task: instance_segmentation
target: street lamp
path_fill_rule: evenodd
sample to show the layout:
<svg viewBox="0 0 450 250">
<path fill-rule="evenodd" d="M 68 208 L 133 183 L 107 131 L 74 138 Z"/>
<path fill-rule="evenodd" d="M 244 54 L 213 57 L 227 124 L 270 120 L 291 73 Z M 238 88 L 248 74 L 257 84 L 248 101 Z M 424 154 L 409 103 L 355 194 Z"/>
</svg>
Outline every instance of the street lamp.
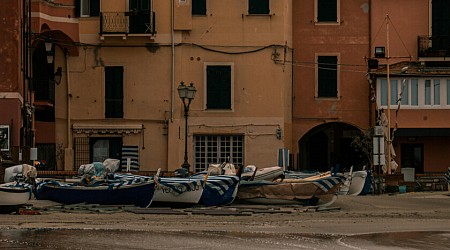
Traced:
<svg viewBox="0 0 450 250">
<path fill-rule="evenodd" d="M 45 44 L 44 42 L 47 58 L 47 62 L 48 64 L 52 64 L 54 59 L 53 48 L 53 44 L 51 38 L 47 38 L 46 40 L 45 38 Z"/>
<path fill-rule="evenodd" d="M 188 119 L 189 107 L 191 103 L 195 96 L 197 90 L 191 82 L 189 86 L 185 85 L 183 81 L 182 81 L 178 87 L 177 89 L 179 96 L 183 103 L 184 108 L 185 126 L 185 142 L 184 159 L 184 163 L 180 166 L 185 169 L 189 172 L 190 165 L 188 162 L 187 143 L 188 123 Z"/>
</svg>

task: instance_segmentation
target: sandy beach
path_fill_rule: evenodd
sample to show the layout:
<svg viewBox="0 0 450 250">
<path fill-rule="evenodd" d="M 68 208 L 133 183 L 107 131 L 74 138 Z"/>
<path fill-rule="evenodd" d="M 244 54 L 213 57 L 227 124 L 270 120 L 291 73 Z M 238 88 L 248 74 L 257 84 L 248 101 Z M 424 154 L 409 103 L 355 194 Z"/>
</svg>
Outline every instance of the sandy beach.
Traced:
<svg viewBox="0 0 450 250">
<path fill-rule="evenodd" d="M 167 228 L 184 230 L 188 226 L 190 230 L 217 230 L 218 225 L 225 230 L 271 231 L 317 233 L 346 233 L 351 234 L 358 233 L 415 230 L 450 230 L 450 199 L 449 192 L 419 192 L 414 193 L 355 196 L 339 196 L 336 202 L 329 207 L 334 209 L 322 211 L 315 211 L 298 208 L 289 213 L 256 213 L 249 216 L 229 216 L 193 214 L 139 214 L 128 212 L 96 212 L 44 210 L 58 204 L 50 201 L 33 200 L 29 201 L 39 211 L 40 215 L 0 215 L 1 228 L 87 228 L 96 228 L 142 230 L 147 230 Z M 279 207 L 286 210 L 290 208 Z"/>
</svg>

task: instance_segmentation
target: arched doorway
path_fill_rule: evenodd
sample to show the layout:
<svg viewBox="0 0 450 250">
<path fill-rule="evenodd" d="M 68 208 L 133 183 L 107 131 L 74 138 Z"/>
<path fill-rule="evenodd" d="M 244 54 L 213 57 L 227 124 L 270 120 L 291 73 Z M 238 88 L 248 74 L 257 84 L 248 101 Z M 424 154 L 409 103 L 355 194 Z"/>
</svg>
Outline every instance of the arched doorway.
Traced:
<svg viewBox="0 0 450 250">
<path fill-rule="evenodd" d="M 318 171 L 322 172 L 329 171 L 333 167 L 339 166 L 340 172 L 344 169 L 349 169 L 352 165 L 355 170 L 361 169 L 365 163 L 364 157 L 355 149 L 352 143 L 355 137 L 361 136 L 362 132 L 357 128 L 351 125 L 338 122 L 333 123 L 328 123 L 317 126 L 313 128 L 300 139 L 298 143 L 299 152 L 297 164 L 297 169 L 303 171 Z"/>
</svg>

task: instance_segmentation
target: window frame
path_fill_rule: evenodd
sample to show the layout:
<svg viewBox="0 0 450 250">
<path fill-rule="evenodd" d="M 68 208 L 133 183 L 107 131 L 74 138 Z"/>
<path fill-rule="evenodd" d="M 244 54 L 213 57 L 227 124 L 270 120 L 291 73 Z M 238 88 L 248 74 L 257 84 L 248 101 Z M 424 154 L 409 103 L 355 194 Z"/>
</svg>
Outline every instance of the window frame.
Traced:
<svg viewBox="0 0 450 250">
<path fill-rule="evenodd" d="M 231 161 L 235 166 L 240 165 L 244 165 L 245 161 L 245 136 L 242 134 L 194 134 L 193 137 L 193 166 L 194 172 L 202 171 L 206 170 L 209 164 L 214 164 L 221 163 L 226 160 L 228 156 L 223 154 L 231 153 Z M 229 148 L 230 152 L 224 151 L 223 148 Z M 209 162 L 210 158 L 215 158 L 214 162 Z M 210 150 L 215 149 L 214 152 Z"/>
<path fill-rule="evenodd" d="M 320 21 L 318 20 L 319 16 L 319 5 L 318 1 L 320 0 L 314 0 L 314 21 L 315 25 L 340 25 L 341 21 L 340 12 L 340 0 L 336 0 L 336 21 Z"/>
<path fill-rule="evenodd" d="M 228 62 L 208 62 L 204 63 L 204 110 L 208 112 L 233 112 L 234 110 L 234 63 Z M 230 108 L 228 109 L 212 108 L 208 108 L 208 67 L 210 66 L 229 66 L 230 68 Z"/>
<path fill-rule="evenodd" d="M 316 99 L 320 99 L 322 100 L 326 99 L 333 100 L 339 100 L 340 98 L 340 54 L 338 53 L 316 53 L 315 56 L 315 91 L 314 96 Z M 319 96 L 319 57 L 332 57 L 336 57 L 337 64 L 336 67 L 336 96 L 326 97 L 328 96 Z"/>
<path fill-rule="evenodd" d="M 98 17 L 100 16 L 101 0 L 78 0 L 79 7 L 78 5 L 77 7 L 79 8 L 78 12 L 79 10 L 78 16 L 81 17 Z M 87 13 L 84 12 L 84 7 L 87 7 Z M 91 8 L 95 7 L 98 9 L 93 9 Z"/>
<path fill-rule="evenodd" d="M 268 9 L 267 13 L 250 13 L 252 4 L 250 2 L 252 1 L 257 2 L 261 2 L 261 0 L 248 0 L 247 3 L 247 14 L 250 15 L 271 15 L 271 0 L 265 0 L 267 1 Z"/>
<path fill-rule="evenodd" d="M 407 103 L 401 102 L 401 107 L 408 109 L 450 109 L 450 89 L 450 78 L 434 77 L 423 77 L 419 78 L 411 77 L 406 78 L 398 77 L 390 77 L 391 83 L 396 80 L 400 83 L 397 87 L 397 93 L 401 94 L 402 81 L 405 81 L 407 85 Z M 385 100 L 387 95 L 387 86 L 383 87 L 384 82 L 386 82 L 386 77 L 381 77 L 377 79 L 377 87 L 376 91 L 377 97 L 377 102 L 379 107 L 387 107 L 387 104 Z M 427 81 L 430 85 L 428 91 L 429 104 L 427 104 L 426 99 L 427 92 L 426 91 Z M 440 87 L 437 94 L 435 89 L 437 85 Z M 391 102 L 391 106 L 397 107 L 397 104 Z M 415 93 L 416 89 L 413 85 L 417 84 L 417 93 Z M 413 97 L 418 99 L 414 100 L 413 101 Z M 391 96 L 391 100 L 395 99 Z M 414 102 L 417 101 L 417 104 Z"/>
</svg>

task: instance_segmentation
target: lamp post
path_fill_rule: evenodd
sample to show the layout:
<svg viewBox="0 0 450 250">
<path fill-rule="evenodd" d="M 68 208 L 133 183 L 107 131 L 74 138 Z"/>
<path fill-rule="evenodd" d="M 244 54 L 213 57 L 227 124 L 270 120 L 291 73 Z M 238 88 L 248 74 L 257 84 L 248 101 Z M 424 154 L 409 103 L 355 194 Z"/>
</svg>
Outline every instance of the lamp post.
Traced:
<svg viewBox="0 0 450 250">
<path fill-rule="evenodd" d="M 189 172 L 190 165 L 188 162 L 187 144 L 188 124 L 189 107 L 191 103 L 195 96 L 197 90 L 191 82 L 189 86 L 187 86 L 183 83 L 185 82 L 181 82 L 177 89 L 179 96 L 182 101 L 184 107 L 185 127 L 185 142 L 184 157 L 184 161 L 181 167 L 185 169 Z"/>
</svg>

